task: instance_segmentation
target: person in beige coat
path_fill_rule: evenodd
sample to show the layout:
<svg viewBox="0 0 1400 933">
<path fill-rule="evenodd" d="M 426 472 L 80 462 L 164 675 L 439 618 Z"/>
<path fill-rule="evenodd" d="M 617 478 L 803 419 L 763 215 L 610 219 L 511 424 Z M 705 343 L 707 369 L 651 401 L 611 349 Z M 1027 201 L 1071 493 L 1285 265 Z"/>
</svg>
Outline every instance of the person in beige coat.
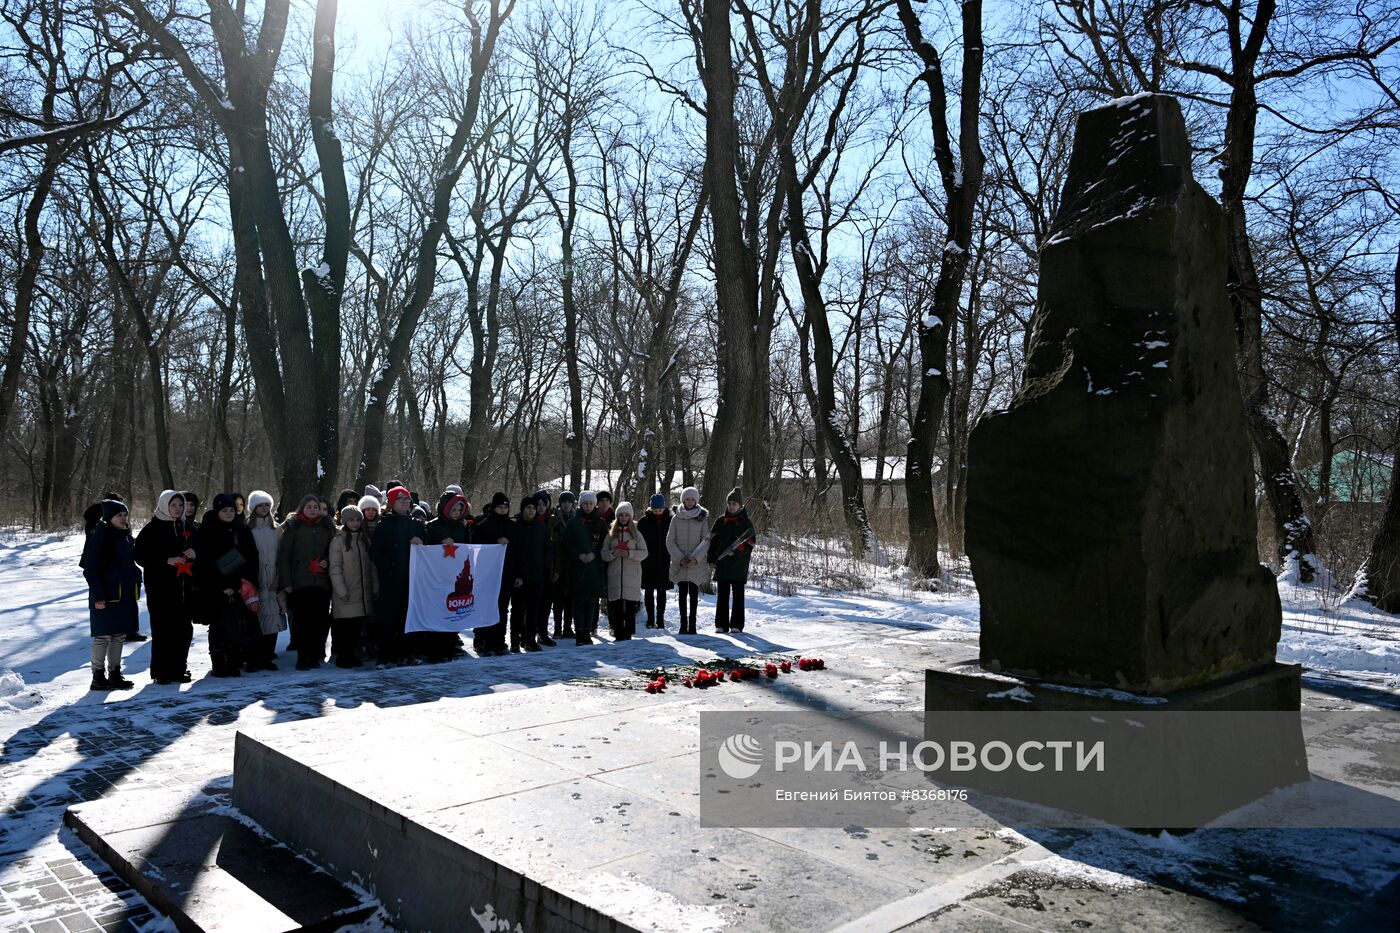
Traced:
<svg viewBox="0 0 1400 933">
<path fill-rule="evenodd" d="M 250 528 L 259 556 L 259 633 L 250 647 L 245 666 L 248 671 L 264 670 L 277 671 L 277 666 L 274 660 L 278 635 L 288 627 L 285 608 L 285 595 L 277 584 L 278 554 L 282 531 L 272 516 L 273 498 L 267 491 L 255 490 L 248 495 L 246 505 L 246 524 Z"/>
<path fill-rule="evenodd" d="M 680 634 L 696 634 L 696 620 L 699 590 L 709 581 L 709 568 L 706 558 L 710 535 L 709 513 L 699 503 L 700 493 L 693 485 L 682 492 L 682 506 L 674 513 L 666 538 L 666 545 L 670 560 L 670 579 L 677 584 L 681 623 Z"/>
<path fill-rule="evenodd" d="M 606 566 L 608 612 L 615 640 L 629 640 L 635 632 L 635 618 L 641 604 L 641 587 L 643 575 L 643 562 L 648 554 L 646 541 L 634 522 L 634 511 L 630 502 L 623 502 L 617 506 L 611 527 L 604 540 L 600 555 Z"/>
<path fill-rule="evenodd" d="M 369 534 L 362 512 L 357 506 L 347 505 L 340 512 L 342 527 L 332 542 L 329 551 L 329 569 L 332 587 L 332 650 L 339 668 L 359 667 L 361 663 L 358 652 L 360 632 L 371 612 L 378 589 L 377 571 L 369 556 Z"/>
</svg>

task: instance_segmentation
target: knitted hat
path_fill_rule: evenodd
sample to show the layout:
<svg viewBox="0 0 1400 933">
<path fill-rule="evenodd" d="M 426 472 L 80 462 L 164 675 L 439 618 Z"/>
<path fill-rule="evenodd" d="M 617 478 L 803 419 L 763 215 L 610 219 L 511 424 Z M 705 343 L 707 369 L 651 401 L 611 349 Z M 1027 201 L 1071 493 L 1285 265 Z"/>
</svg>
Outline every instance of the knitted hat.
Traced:
<svg viewBox="0 0 1400 933">
<path fill-rule="evenodd" d="M 105 499 L 100 502 L 101 510 L 101 516 L 103 521 L 110 522 L 116 515 L 127 513 L 128 509 L 124 503 L 116 499 Z"/>
<path fill-rule="evenodd" d="M 459 485 L 454 484 L 446 486 L 444 492 L 459 496 L 463 496 L 463 488 Z"/>
<path fill-rule="evenodd" d="M 613 501 L 613 496 L 608 490 L 601 490 L 597 492 L 597 499 L 602 500 L 606 499 L 609 503 Z"/>
<path fill-rule="evenodd" d="M 387 503 L 392 510 L 396 501 L 401 498 L 406 498 L 410 497 L 409 491 L 405 488 L 401 486 L 394 486 L 389 489 L 387 493 Z"/>
<path fill-rule="evenodd" d="M 666 501 L 664 496 L 659 493 L 651 495 L 649 502 L 649 508 L 653 510 L 664 510 L 666 506 Z"/>
<path fill-rule="evenodd" d="M 598 496 L 596 492 L 586 490 L 581 493 L 578 498 L 578 504 L 581 506 L 589 503 L 596 505 L 598 500 Z"/>
<path fill-rule="evenodd" d="M 369 494 L 367 494 L 359 500 L 357 507 L 363 516 L 367 509 L 372 509 L 378 512 L 381 510 L 381 503 L 378 498 Z"/>
<path fill-rule="evenodd" d="M 509 507 L 510 503 L 509 497 L 503 492 L 497 491 L 492 497 L 490 506 L 493 510 L 498 507 L 503 506 Z"/>
<path fill-rule="evenodd" d="M 630 501 L 624 501 L 616 506 L 615 513 L 620 516 L 625 513 L 628 514 L 635 514 L 634 509 Z"/>
<path fill-rule="evenodd" d="M 225 508 L 235 508 L 236 505 L 233 494 L 225 492 L 217 494 L 214 498 L 211 505 L 211 510 L 216 513 L 220 512 Z"/>
<path fill-rule="evenodd" d="M 573 493 L 569 491 L 562 491 L 558 498 L 558 502 L 561 506 L 566 503 L 574 503 L 578 500 Z"/>
<path fill-rule="evenodd" d="M 532 497 L 536 503 L 538 508 L 542 510 L 547 510 L 552 502 L 552 498 L 549 492 L 542 488 L 534 493 Z"/>
<path fill-rule="evenodd" d="M 688 486 L 683 490 L 681 498 L 683 502 L 690 499 L 694 499 L 698 502 L 700 498 L 700 492 L 695 486 Z"/>
<path fill-rule="evenodd" d="M 727 501 L 738 503 L 742 505 L 743 501 L 743 497 L 739 486 L 735 486 L 728 495 Z"/>
<path fill-rule="evenodd" d="M 365 496 L 371 496 L 378 500 L 381 504 L 385 503 L 386 499 L 385 493 L 376 486 L 372 484 L 366 484 L 364 491 Z"/>
<path fill-rule="evenodd" d="M 341 508 L 339 513 L 340 523 L 345 526 L 348 518 L 352 516 L 364 520 L 364 514 L 358 506 L 347 504 Z"/>
</svg>

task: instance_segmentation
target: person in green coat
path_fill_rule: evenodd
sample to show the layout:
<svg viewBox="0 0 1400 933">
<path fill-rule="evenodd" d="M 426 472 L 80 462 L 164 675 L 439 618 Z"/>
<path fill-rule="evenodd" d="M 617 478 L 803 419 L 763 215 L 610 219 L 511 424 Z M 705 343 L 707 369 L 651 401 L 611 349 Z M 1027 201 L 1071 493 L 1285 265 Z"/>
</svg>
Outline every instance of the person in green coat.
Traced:
<svg viewBox="0 0 1400 933">
<path fill-rule="evenodd" d="M 607 590 L 603 564 L 600 553 L 609 527 L 597 513 L 597 495 L 591 491 L 585 491 L 579 495 L 577 514 L 565 526 L 563 537 L 563 550 L 573 601 L 573 621 L 576 645 L 592 644 L 591 633 L 596 630 L 599 611 L 599 602 L 606 594 Z"/>
<path fill-rule="evenodd" d="M 319 496 L 307 495 L 301 500 L 297 513 L 284 523 L 278 554 L 278 579 L 288 597 L 288 605 L 298 658 L 296 668 L 301 671 L 318 668 L 325 657 L 326 642 L 330 627 L 330 601 L 332 586 L 329 574 L 329 550 L 337 529 L 324 513 Z"/>
<path fill-rule="evenodd" d="M 755 529 L 742 503 L 742 491 L 737 487 L 728 494 L 725 512 L 712 527 L 707 559 L 713 571 L 717 589 L 717 603 L 715 621 L 716 631 L 723 633 L 744 631 L 744 586 L 747 580 L 752 550 L 755 543 Z"/>
</svg>

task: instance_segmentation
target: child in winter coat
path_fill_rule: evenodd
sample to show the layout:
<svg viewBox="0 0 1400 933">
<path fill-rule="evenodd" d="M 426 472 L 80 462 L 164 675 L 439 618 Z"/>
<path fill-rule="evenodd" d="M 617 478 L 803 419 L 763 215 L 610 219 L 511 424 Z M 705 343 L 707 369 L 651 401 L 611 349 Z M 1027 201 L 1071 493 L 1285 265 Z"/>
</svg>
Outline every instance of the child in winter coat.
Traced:
<svg viewBox="0 0 1400 933">
<path fill-rule="evenodd" d="M 87 536 L 80 564 L 89 587 L 92 681 L 91 690 L 126 689 L 134 685 L 121 675 L 121 651 L 125 636 L 136 632 L 139 613 L 137 602 L 140 593 L 141 573 L 134 560 L 134 544 L 129 528 L 128 508 L 121 501 L 108 499 L 101 501 L 97 520 Z"/>
<path fill-rule="evenodd" d="M 687 487 L 682 494 L 682 504 L 673 517 L 666 536 L 666 550 L 670 558 L 670 579 L 677 583 L 680 618 L 680 634 L 696 634 L 696 621 L 699 591 L 709 580 L 709 569 L 705 560 L 710 540 L 708 511 L 699 505 L 700 493 L 695 487 Z"/>
<path fill-rule="evenodd" d="M 329 556 L 330 579 L 332 587 L 332 652 L 338 668 L 359 668 L 358 639 L 378 590 L 377 572 L 369 556 L 369 541 L 362 514 L 357 506 L 346 504 L 340 511 L 341 529 L 330 547 Z"/>
<path fill-rule="evenodd" d="M 712 528 L 707 558 L 713 570 L 717 586 L 716 631 L 723 633 L 731 631 L 742 632 L 744 627 L 744 586 L 747 580 L 751 554 L 755 541 L 754 527 L 743 505 L 741 491 L 737 487 L 729 493 L 726 505 L 726 513 L 717 520 Z"/>
<path fill-rule="evenodd" d="M 181 533 L 180 522 L 184 515 L 185 502 L 178 492 L 166 489 L 159 496 L 152 520 L 145 525 L 135 539 L 134 554 L 136 562 L 143 568 L 148 610 L 152 635 L 150 671 L 153 682 L 163 685 L 189 681 L 186 668 L 189 648 L 193 637 L 192 619 L 194 606 L 193 565 L 195 553 Z"/>
<path fill-rule="evenodd" d="M 494 625 L 477 628 L 474 634 L 474 644 L 479 655 L 491 654 L 500 656 L 507 654 L 507 635 L 508 609 L 516 588 L 524 582 L 512 576 L 509 555 L 505 565 L 498 600 L 498 622 Z M 508 546 L 514 537 L 516 526 L 510 515 L 510 501 L 504 492 L 497 492 L 493 496 L 489 509 L 476 524 L 473 530 L 472 544 L 504 544 Z"/>
<path fill-rule="evenodd" d="M 475 522 L 473 521 L 470 502 L 459 492 L 452 492 L 456 487 L 450 487 L 440 496 L 437 507 L 437 517 L 427 523 L 424 540 L 427 545 L 439 545 L 447 543 L 470 543 Z M 463 655 L 462 644 L 457 634 L 450 632 L 416 632 L 408 636 L 409 642 L 415 646 L 415 652 L 430 662 L 448 661 Z"/>
<path fill-rule="evenodd" d="M 571 568 L 564 563 L 564 550 L 563 546 L 564 530 L 575 513 L 575 497 L 573 493 L 566 491 L 560 493 L 557 507 L 550 512 L 546 522 L 552 546 L 553 564 L 551 571 L 551 606 L 553 617 L 553 638 L 574 637 L 573 626 L 573 600 L 571 586 Z"/>
<path fill-rule="evenodd" d="M 319 497 L 309 494 L 301 500 L 296 514 L 284 523 L 278 554 L 278 580 L 288 598 L 288 605 L 298 657 L 296 668 L 301 671 L 319 667 L 325 655 L 326 640 L 330 624 L 329 611 L 331 585 L 328 573 L 330 544 L 336 530 L 324 518 Z"/>
<path fill-rule="evenodd" d="M 409 516 L 411 501 L 409 491 L 400 485 L 387 490 L 388 512 L 381 519 L 370 541 L 370 557 L 378 573 L 379 595 L 375 603 L 377 648 L 380 667 L 402 662 L 405 658 L 404 628 L 408 606 L 411 545 L 424 543 L 425 524 Z"/>
<path fill-rule="evenodd" d="M 371 495 L 366 495 L 358 501 L 357 506 L 361 513 L 366 534 L 371 537 L 379 522 L 381 507 L 379 499 Z"/>
<path fill-rule="evenodd" d="M 648 512 L 637 521 L 638 529 L 647 543 L 648 555 L 642 566 L 642 586 L 647 619 L 646 628 L 665 629 L 666 591 L 671 588 L 666 541 L 672 519 L 671 512 L 667 509 L 664 496 L 658 493 L 650 497 Z"/>
<path fill-rule="evenodd" d="M 648 555 L 647 543 L 633 520 L 634 512 L 631 502 L 622 502 L 617 506 L 616 515 L 601 549 L 600 556 L 607 566 L 607 594 L 610 620 L 615 640 L 630 640 L 635 633 L 635 618 L 639 608 L 644 562 Z"/>
<path fill-rule="evenodd" d="M 278 555 L 282 531 L 273 518 L 273 498 L 264 490 L 254 490 L 248 497 L 249 512 L 246 522 L 252 534 L 258 555 L 259 573 L 259 606 L 258 625 L 250 643 L 245 669 L 251 672 L 261 670 L 274 671 L 278 669 L 274 659 L 278 635 L 288 627 L 282 603 L 286 598 L 278 586 Z"/>
<path fill-rule="evenodd" d="M 522 501 L 521 510 L 516 519 L 516 529 L 506 558 L 511 567 L 506 576 L 520 582 L 512 599 L 510 630 L 512 651 L 539 651 L 541 644 L 553 647 L 555 643 L 549 635 L 546 623 L 547 615 L 542 606 L 545 596 L 545 585 L 552 567 L 552 547 L 547 526 L 537 522 L 537 499 L 531 498 Z"/>
<path fill-rule="evenodd" d="M 596 513 L 597 495 L 590 491 L 585 491 L 579 495 L 579 509 L 563 530 L 563 548 L 573 596 L 573 622 L 576 645 L 592 644 L 591 635 L 596 631 L 599 601 L 607 596 L 607 585 L 600 556 L 603 541 L 609 530 Z"/>
<path fill-rule="evenodd" d="M 238 521 L 233 494 L 221 493 L 214 497 L 211 510 L 192 540 L 196 554 L 195 573 L 199 596 L 200 612 L 197 618 L 208 626 L 212 673 L 216 677 L 240 677 L 243 657 L 247 647 L 250 625 L 241 587 L 245 580 L 256 588 L 259 577 L 258 553 L 250 529 Z"/>
</svg>

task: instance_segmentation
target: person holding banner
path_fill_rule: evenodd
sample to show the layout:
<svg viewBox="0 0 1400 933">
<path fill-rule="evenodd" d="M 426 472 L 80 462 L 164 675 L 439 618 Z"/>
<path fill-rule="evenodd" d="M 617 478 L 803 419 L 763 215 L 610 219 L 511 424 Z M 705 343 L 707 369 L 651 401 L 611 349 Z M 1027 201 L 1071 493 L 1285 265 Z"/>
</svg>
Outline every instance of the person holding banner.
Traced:
<svg viewBox="0 0 1400 933">
<path fill-rule="evenodd" d="M 608 529 L 596 512 L 597 496 L 591 491 L 585 491 L 579 495 L 579 510 L 565 527 L 563 541 L 565 560 L 569 570 L 573 604 L 573 620 L 576 645 L 592 644 L 591 633 L 596 630 L 600 599 L 606 598 L 607 588 L 600 554 Z"/>
<path fill-rule="evenodd" d="M 509 605 L 516 589 L 524 582 L 513 575 L 508 556 L 504 569 L 497 603 L 498 621 L 495 625 L 476 628 L 474 638 L 475 646 L 480 656 L 493 655 L 502 656 L 507 654 L 506 640 Z M 497 492 L 493 496 L 489 510 L 475 526 L 472 540 L 473 544 L 499 544 L 509 546 L 514 536 L 516 526 L 510 515 L 510 499 L 504 492 Z"/>
<path fill-rule="evenodd" d="M 436 518 L 426 524 L 424 542 L 429 545 L 453 544 L 458 543 L 465 544 L 471 542 L 474 520 L 470 515 L 470 502 L 459 492 L 453 491 L 459 487 L 449 487 L 439 498 Z M 461 641 L 455 633 L 445 632 L 423 632 L 412 634 L 410 641 L 422 645 L 420 653 L 431 663 L 451 660 L 464 654 Z"/>
<path fill-rule="evenodd" d="M 635 620 L 641 604 L 641 588 L 644 563 L 649 553 L 646 539 L 638 530 L 634 520 L 634 510 L 631 503 L 624 501 L 617 506 L 616 515 L 602 546 L 600 556 L 607 566 L 607 593 L 609 610 L 608 614 L 615 640 L 630 640 L 635 633 Z"/>
<path fill-rule="evenodd" d="M 714 523 L 707 555 L 717 587 L 717 600 L 715 627 L 718 632 L 742 632 L 744 627 L 744 586 L 747 580 L 751 554 L 755 541 L 755 529 L 742 503 L 742 493 L 737 486 L 728 494 L 725 513 Z"/>
<path fill-rule="evenodd" d="M 404 630 L 409 598 L 409 573 L 412 545 L 422 544 L 426 530 L 424 524 L 409 515 L 411 504 L 409 491 L 400 485 L 392 487 L 387 492 L 389 510 L 379 523 L 371 539 L 370 556 L 379 578 L 379 595 L 376 601 L 378 666 L 387 667 L 405 660 Z"/>
</svg>

